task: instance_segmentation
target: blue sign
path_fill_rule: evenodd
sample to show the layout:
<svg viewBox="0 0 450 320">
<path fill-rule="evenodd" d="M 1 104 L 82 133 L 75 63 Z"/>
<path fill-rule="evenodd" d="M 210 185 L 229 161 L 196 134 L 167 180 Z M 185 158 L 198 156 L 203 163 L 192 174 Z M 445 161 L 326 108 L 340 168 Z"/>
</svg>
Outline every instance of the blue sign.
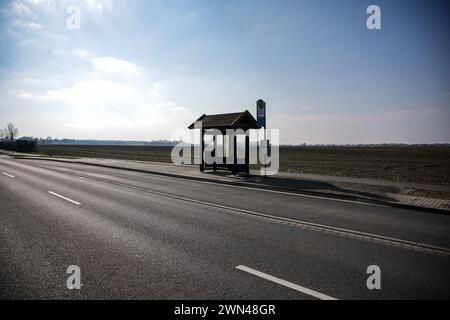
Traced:
<svg viewBox="0 0 450 320">
<path fill-rule="evenodd" d="M 258 125 L 262 128 L 266 128 L 266 103 L 262 100 L 258 100 L 257 103 L 257 119 Z"/>
</svg>

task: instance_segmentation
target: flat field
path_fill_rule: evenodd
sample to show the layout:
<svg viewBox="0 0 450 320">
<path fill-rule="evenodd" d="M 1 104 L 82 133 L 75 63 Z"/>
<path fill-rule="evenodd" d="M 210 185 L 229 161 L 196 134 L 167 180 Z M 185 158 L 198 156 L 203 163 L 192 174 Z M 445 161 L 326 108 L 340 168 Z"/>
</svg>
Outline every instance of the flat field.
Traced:
<svg viewBox="0 0 450 320">
<path fill-rule="evenodd" d="M 379 179 L 445 185 L 450 185 L 450 147 L 428 147 L 280 147 L 280 171 L 289 172 L 341 176 Z M 170 156 L 172 147 L 162 146 L 117 146 L 95 145 L 38 145 L 38 153 L 54 156 L 110 158 L 162 162 L 171 162 Z"/>
</svg>

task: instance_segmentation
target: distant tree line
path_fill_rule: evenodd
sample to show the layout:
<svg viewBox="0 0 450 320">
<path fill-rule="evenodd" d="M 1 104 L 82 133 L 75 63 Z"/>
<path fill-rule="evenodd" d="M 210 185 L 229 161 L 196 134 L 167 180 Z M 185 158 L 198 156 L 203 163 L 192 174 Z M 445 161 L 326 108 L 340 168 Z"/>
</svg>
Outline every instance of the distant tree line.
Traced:
<svg viewBox="0 0 450 320">
<path fill-rule="evenodd" d="M 7 150 L 12 152 L 16 151 L 21 152 L 35 152 L 38 144 L 47 145 L 107 145 L 140 146 L 175 146 L 183 141 L 157 140 L 148 141 L 106 140 L 102 140 L 86 139 L 82 140 L 78 139 L 61 139 L 49 137 L 45 138 L 24 137 L 18 138 L 19 131 L 13 123 L 9 122 L 4 129 L 0 129 L 0 149 Z M 450 143 L 420 144 L 392 143 L 372 144 L 311 144 L 303 143 L 301 144 L 282 144 L 281 147 L 305 147 L 344 148 L 390 148 L 413 147 L 450 147 Z"/>
<path fill-rule="evenodd" d="M 12 155 L 14 151 L 23 152 L 32 152 L 36 151 L 37 139 L 18 139 L 19 131 L 13 123 L 9 122 L 4 129 L 0 129 L 0 149 L 12 151 L 11 152 Z"/>
<path fill-rule="evenodd" d="M 98 140 L 88 139 L 84 140 L 74 139 L 60 139 L 49 137 L 45 138 L 41 138 L 37 139 L 37 143 L 44 145 L 53 145 L 51 144 L 60 145 L 122 145 L 145 146 L 174 146 L 180 142 L 178 141 L 161 140 L 143 141 L 137 141 L 129 140 L 131 141 L 123 140 Z M 25 137 L 28 139 L 30 137 Z"/>
<path fill-rule="evenodd" d="M 305 143 L 301 144 L 285 144 L 279 145 L 285 147 L 322 147 L 327 148 L 325 147 L 333 148 L 331 147 L 342 148 L 382 148 L 386 148 L 419 147 L 450 147 L 450 143 L 444 143 L 422 144 L 416 144 L 396 143 L 392 143 L 370 144 L 308 144 Z"/>
</svg>

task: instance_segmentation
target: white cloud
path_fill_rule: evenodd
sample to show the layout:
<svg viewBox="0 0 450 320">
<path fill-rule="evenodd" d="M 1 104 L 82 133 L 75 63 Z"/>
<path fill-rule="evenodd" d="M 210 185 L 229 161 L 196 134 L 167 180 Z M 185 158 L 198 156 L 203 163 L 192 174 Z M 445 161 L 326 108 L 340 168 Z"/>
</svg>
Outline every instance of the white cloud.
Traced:
<svg viewBox="0 0 450 320">
<path fill-rule="evenodd" d="M 108 75 L 117 75 L 127 77 L 141 77 L 143 74 L 142 68 L 141 68 L 134 64 L 125 60 L 123 60 L 111 57 L 102 57 L 100 58 L 94 58 L 92 61 L 94 67 L 97 72 L 102 73 Z"/>
<path fill-rule="evenodd" d="M 93 55 L 91 52 L 85 49 L 75 49 L 71 51 L 75 56 L 81 59 L 85 59 L 84 60 L 88 59 L 92 59 Z"/>
<path fill-rule="evenodd" d="M 33 6 L 38 6 L 41 8 L 55 8 L 56 6 L 56 2 L 53 0 L 26 0 L 27 2 L 28 3 Z"/>
<path fill-rule="evenodd" d="M 51 114 L 52 129 L 35 128 L 41 132 L 49 131 L 45 133 L 32 133 L 35 134 L 61 136 L 53 127 L 65 132 L 64 136 L 68 136 L 72 132 L 78 132 L 77 137 L 82 138 L 113 139 L 161 139 L 170 137 L 174 128 L 180 128 L 185 126 L 186 118 L 194 118 L 188 110 L 169 99 L 163 98 L 162 91 L 168 93 L 168 88 L 160 82 L 156 82 L 149 79 L 143 68 L 130 62 L 110 57 L 105 58 L 92 58 L 91 69 L 82 73 L 69 84 L 63 87 L 46 90 L 42 95 L 23 90 L 16 90 L 11 94 L 23 108 L 30 108 L 37 111 L 42 108 L 53 110 Z M 80 50 L 81 56 L 90 56 L 90 53 Z M 127 77 L 110 77 L 111 74 L 127 75 Z M 139 73 L 138 81 L 130 76 L 136 76 L 138 69 Z M 69 51 L 65 53 L 74 54 Z"/>
<path fill-rule="evenodd" d="M 48 45 L 45 43 L 37 39 L 31 38 L 26 38 L 21 40 L 17 43 L 18 45 L 19 46 L 27 49 L 44 51 L 48 50 Z"/>
<path fill-rule="evenodd" d="M 89 6 L 87 7 L 94 8 L 100 10 L 107 9 L 111 9 L 113 6 L 113 1 L 111 0 L 85 0 L 85 3 Z"/>
<path fill-rule="evenodd" d="M 32 11 L 31 10 L 28 6 L 23 3 L 19 1 L 12 1 L 10 5 L 11 10 L 16 14 L 20 16 L 30 16 L 32 15 Z"/>
<path fill-rule="evenodd" d="M 26 90 L 11 90 L 13 95 L 14 95 L 20 99 L 27 99 L 31 100 L 36 98 L 35 96 L 30 93 L 25 91 Z"/>
<path fill-rule="evenodd" d="M 162 139 L 170 136 L 173 128 L 183 126 L 186 118 L 191 116 L 187 110 L 171 101 L 161 101 L 157 98 L 151 100 L 144 90 L 121 82 L 105 80 L 79 81 L 71 87 L 50 91 L 42 98 L 43 102 L 61 106 L 65 109 L 62 116 L 55 121 L 63 125 L 68 132 L 73 130 L 77 132 L 79 138 L 82 131 L 82 137 L 91 138 L 134 139 Z M 28 97 L 22 92 L 23 97 Z"/>
<path fill-rule="evenodd" d="M 132 87 L 122 83 L 104 80 L 93 80 L 89 81 L 80 81 L 76 83 L 71 87 L 57 90 L 51 90 L 47 92 L 43 99 L 48 100 L 58 100 L 66 103 L 78 109 L 84 109 L 101 108 L 118 104 L 125 106 L 135 102 L 137 98 L 137 91 Z"/>
<path fill-rule="evenodd" d="M 160 92 L 159 92 L 155 90 L 150 90 L 148 93 L 148 95 L 152 98 L 159 98 L 161 96 Z"/>
<path fill-rule="evenodd" d="M 42 25 L 32 22 L 30 22 L 26 24 L 27 27 L 33 30 L 37 30 L 42 29 Z"/>
<path fill-rule="evenodd" d="M 13 23 L 14 26 L 27 30 L 32 31 L 36 31 L 42 29 L 43 27 L 42 25 L 34 22 L 28 22 L 20 20 L 15 20 Z"/>
<path fill-rule="evenodd" d="M 156 82 L 155 84 L 154 82 L 153 89 L 157 91 L 161 91 L 166 89 L 166 86 L 159 82 Z"/>
<path fill-rule="evenodd" d="M 153 98 L 157 98 L 161 97 L 162 93 L 160 93 L 166 89 L 166 88 L 164 85 L 159 82 L 155 82 L 157 83 L 154 83 L 152 88 L 148 93 L 149 96 Z"/>
</svg>

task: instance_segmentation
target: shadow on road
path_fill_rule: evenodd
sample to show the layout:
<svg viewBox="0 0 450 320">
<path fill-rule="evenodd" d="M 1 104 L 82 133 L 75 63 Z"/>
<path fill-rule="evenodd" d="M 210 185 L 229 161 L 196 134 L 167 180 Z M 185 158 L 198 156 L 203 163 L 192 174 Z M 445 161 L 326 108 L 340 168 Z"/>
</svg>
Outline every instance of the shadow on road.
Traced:
<svg viewBox="0 0 450 320">
<path fill-rule="evenodd" d="M 265 177 L 253 175 L 248 176 L 244 175 L 233 176 L 228 171 L 205 171 L 205 175 L 216 177 L 220 179 L 220 177 L 231 178 L 237 181 L 251 183 L 263 186 L 269 186 L 286 189 L 293 191 L 312 192 L 319 192 L 337 195 L 344 195 L 357 197 L 368 198 L 384 201 L 397 201 L 394 199 L 386 196 L 377 192 L 372 192 L 365 190 L 358 189 L 358 187 L 363 188 L 363 185 L 352 184 L 350 188 L 336 185 L 330 182 L 309 180 L 305 179 L 297 179 L 272 176 Z M 398 192 L 397 188 L 388 188 L 394 190 L 383 190 L 383 193 L 394 192 Z"/>
</svg>

